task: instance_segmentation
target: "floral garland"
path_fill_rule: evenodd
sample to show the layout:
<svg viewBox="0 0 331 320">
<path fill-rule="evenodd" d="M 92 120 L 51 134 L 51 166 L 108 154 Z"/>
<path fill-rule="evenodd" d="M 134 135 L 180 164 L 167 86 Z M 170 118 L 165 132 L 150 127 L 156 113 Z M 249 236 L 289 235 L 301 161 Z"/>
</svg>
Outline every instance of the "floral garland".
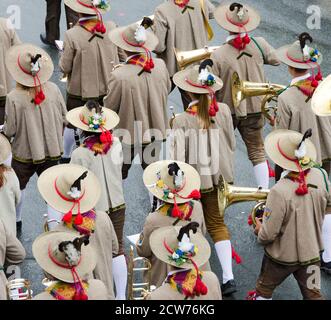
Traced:
<svg viewBox="0 0 331 320">
<path fill-rule="evenodd" d="M 174 250 L 173 250 L 168 246 L 166 242 L 164 242 L 164 245 L 169 253 L 173 253 L 172 254 L 168 256 L 170 262 L 175 262 L 177 267 L 179 267 L 189 261 L 192 261 L 192 258 L 198 253 L 198 249 L 197 246 L 189 242 L 184 244 L 183 242 L 180 242 L 178 247 Z M 189 245 L 190 247 L 189 249 L 183 250 L 183 244 L 184 246 Z"/>
<path fill-rule="evenodd" d="M 108 1 L 106 0 L 93 0 L 93 5 L 97 8 L 103 10 L 108 10 L 110 9 L 110 5 Z"/>
<path fill-rule="evenodd" d="M 100 129 L 101 127 L 105 125 L 105 121 L 101 115 L 96 113 L 95 114 L 89 117 L 88 120 L 88 125 L 91 130 L 96 131 Z"/>
</svg>

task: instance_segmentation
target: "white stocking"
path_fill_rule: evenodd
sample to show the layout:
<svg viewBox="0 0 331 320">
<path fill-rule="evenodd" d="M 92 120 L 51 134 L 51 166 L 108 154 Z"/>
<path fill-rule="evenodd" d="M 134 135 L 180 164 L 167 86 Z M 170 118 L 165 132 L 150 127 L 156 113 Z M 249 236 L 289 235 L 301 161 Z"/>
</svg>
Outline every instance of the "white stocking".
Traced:
<svg viewBox="0 0 331 320">
<path fill-rule="evenodd" d="M 116 300 L 126 300 L 127 275 L 128 275 L 127 269 L 127 265 L 126 260 L 124 255 L 122 255 L 117 257 L 113 258 L 113 265 L 112 263 L 113 269 L 113 275 L 116 291 Z"/>
<path fill-rule="evenodd" d="M 47 216 L 48 214 L 47 220 L 49 221 L 48 224 L 49 231 L 51 231 L 59 225 L 56 221 L 61 222 L 63 214 L 54 209 L 48 205 L 47 208 Z M 55 221 L 50 221 L 51 220 L 57 220 Z"/>
<path fill-rule="evenodd" d="M 234 278 L 233 272 L 232 269 L 232 248 L 230 240 L 223 240 L 225 241 L 220 241 L 216 243 L 215 242 L 215 247 L 217 254 L 219 260 L 222 268 L 223 274 L 222 276 L 223 280 L 223 284 L 227 283 L 229 280 L 233 280 Z"/>
<path fill-rule="evenodd" d="M 71 156 L 71 154 L 75 145 L 75 140 L 74 129 L 70 129 L 66 127 L 64 130 L 64 151 L 63 158 L 70 158 Z"/>
<path fill-rule="evenodd" d="M 256 179 L 258 187 L 260 187 L 263 189 L 269 189 L 269 170 L 267 162 L 265 162 L 258 165 L 254 166 L 254 172 Z"/>
<path fill-rule="evenodd" d="M 16 207 L 16 222 L 18 222 L 22 221 L 22 206 L 24 201 L 25 195 L 25 189 L 23 190 L 21 190 L 21 197 L 20 201 Z"/>
<path fill-rule="evenodd" d="M 322 236 L 324 247 L 323 257 L 323 261 L 326 263 L 331 262 L 331 214 L 326 214 L 325 217 L 322 230 Z"/>
</svg>

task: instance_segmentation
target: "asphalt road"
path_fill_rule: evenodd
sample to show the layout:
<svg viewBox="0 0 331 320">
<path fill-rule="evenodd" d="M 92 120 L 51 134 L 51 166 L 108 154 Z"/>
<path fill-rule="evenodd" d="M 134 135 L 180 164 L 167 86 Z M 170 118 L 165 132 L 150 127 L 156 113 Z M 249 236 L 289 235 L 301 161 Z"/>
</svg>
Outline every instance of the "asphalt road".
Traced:
<svg viewBox="0 0 331 320">
<path fill-rule="evenodd" d="M 331 23 L 331 2 L 327 0 L 307 0 L 287 1 L 252 0 L 244 2 L 252 5 L 261 13 L 262 19 L 261 27 L 253 33 L 264 37 L 275 47 L 279 47 L 285 44 L 293 42 L 296 36 L 302 32 L 309 31 L 313 37 L 318 47 L 324 54 L 323 70 L 325 75 L 331 73 L 330 41 Z M 234 266 L 234 273 L 239 289 L 232 299 L 244 299 L 248 291 L 253 289 L 260 269 L 263 252 L 263 248 L 256 243 L 256 239 L 247 223 L 247 216 L 253 204 L 245 203 L 235 205 L 229 208 L 226 213 L 226 222 L 231 230 L 233 244 L 243 259 L 243 264 Z M 22 267 L 22 276 L 29 279 L 33 282 L 33 288 L 35 295 L 44 289 L 41 283 L 43 277 L 40 269 L 33 258 L 31 251 L 32 242 L 43 230 L 43 215 L 46 211 L 46 207 L 36 188 L 36 176 L 28 184 L 26 199 L 23 208 L 23 234 L 21 239 L 27 251 L 27 258 Z M 142 182 L 142 170 L 139 165 L 134 165 L 124 187 L 127 204 L 127 215 L 125 229 L 125 234 L 130 235 L 140 232 L 149 209 L 149 195 Z M 21 13 L 21 28 L 18 33 L 23 41 L 42 46 L 39 39 L 39 35 L 44 29 L 45 1 L 39 0 L 0 0 L 0 16 L 9 17 L 8 9 L 12 5 L 19 6 Z M 113 20 L 120 25 L 125 25 L 138 20 L 144 16 L 152 14 L 154 9 L 163 0 L 111 0 L 112 11 L 105 17 Z M 237 133 L 238 145 L 236 155 L 236 184 L 242 186 L 254 186 L 255 182 L 251 165 L 247 158 L 245 146 Z M 294 279 L 290 277 L 275 292 L 274 299 L 301 299 L 301 294 Z M 319 6 L 322 14 L 321 29 L 317 30 L 307 30 L 307 8 L 312 5 Z M 290 79 L 286 71 L 286 66 L 276 68 L 266 68 L 270 81 L 278 83 L 287 84 Z M 52 80 L 57 83 L 65 95 L 65 87 L 58 81 L 61 75 L 57 66 L 58 54 L 54 49 L 46 48 L 54 60 L 55 72 Z M 322 275 L 322 290 L 326 297 L 331 300 L 331 278 Z M 213 22 L 215 37 L 211 44 L 216 45 L 222 43 L 225 39 L 225 33 Z M 169 105 L 175 106 L 175 111 L 181 112 L 179 93 L 175 91 L 169 98 Z M 221 270 L 213 249 L 211 261 L 212 268 L 221 280 Z M 64 15 L 61 21 L 63 35 L 65 24 Z M 265 133 L 269 132 L 270 128 L 266 126 Z"/>
</svg>

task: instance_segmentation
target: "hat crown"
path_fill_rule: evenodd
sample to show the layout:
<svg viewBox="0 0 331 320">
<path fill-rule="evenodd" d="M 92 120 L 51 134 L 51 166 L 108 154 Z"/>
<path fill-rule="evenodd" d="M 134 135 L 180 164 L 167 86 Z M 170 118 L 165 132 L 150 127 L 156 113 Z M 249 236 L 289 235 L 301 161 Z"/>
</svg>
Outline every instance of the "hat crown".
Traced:
<svg viewBox="0 0 331 320">
<path fill-rule="evenodd" d="M 169 176 L 169 171 L 168 164 L 162 168 L 160 172 L 161 178 L 167 187 L 168 187 L 173 190 L 177 190 L 178 189 L 175 184 L 174 177 L 170 175 Z M 185 174 L 183 170 L 184 176 L 185 178 Z M 178 164 L 179 168 L 181 167 Z"/>
<path fill-rule="evenodd" d="M 237 4 L 239 6 L 232 6 L 236 4 L 233 4 L 229 6 L 227 10 L 226 15 L 230 22 L 235 24 L 238 25 L 244 25 L 248 22 L 250 18 L 249 15 L 249 11 L 247 7 L 243 5 Z"/>
<path fill-rule="evenodd" d="M 101 113 L 97 112 L 96 108 L 91 109 L 91 110 L 86 106 L 85 105 L 82 109 L 80 116 L 80 118 L 85 122 L 83 123 L 88 123 L 89 119 L 92 117 L 100 116 L 105 122 L 106 120 L 106 118 L 103 112 L 102 111 L 102 106 L 101 109 Z"/>
<path fill-rule="evenodd" d="M 301 41 L 297 40 L 290 46 L 287 53 L 289 57 L 290 58 L 297 61 L 305 62 L 304 57 L 304 55 L 301 47 L 300 42 Z"/>
<path fill-rule="evenodd" d="M 57 177 L 56 182 L 56 186 L 59 192 L 65 197 L 70 199 L 74 199 L 69 193 L 71 192 L 71 188 L 72 186 L 75 182 L 84 172 L 84 170 L 82 170 L 80 174 L 74 173 L 69 171 L 64 173 Z M 84 180 L 81 180 L 81 191 L 82 195 L 85 189 L 84 184 Z"/>
<path fill-rule="evenodd" d="M 136 23 L 131 25 L 130 25 L 123 31 L 123 35 L 124 39 L 130 43 L 131 43 L 138 46 L 139 45 L 143 44 L 141 43 L 139 43 L 136 39 L 135 34 L 139 26 L 140 25 Z"/>
<path fill-rule="evenodd" d="M 66 257 L 65 253 L 60 251 L 59 248 L 60 243 L 61 243 L 60 239 L 57 239 L 55 242 L 50 244 L 50 254 L 53 259 L 58 263 L 61 265 L 67 265 L 68 263 L 66 259 Z"/>
<path fill-rule="evenodd" d="M 37 61 L 39 65 L 39 68 L 42 69 L 43 64 L 43 60 L 44 62 L 46 58 L 42 56 L 42 54 L 37 52 L 27 51 L 28 52 L 23 52 L 19 53 L 18 62 L 18 68 L 21 68 L 26 72 L 30 74 L 32 74 L 33 63 L 33 59 L 39 55 L 40 55 L 40 57 Z"/>
</svg>

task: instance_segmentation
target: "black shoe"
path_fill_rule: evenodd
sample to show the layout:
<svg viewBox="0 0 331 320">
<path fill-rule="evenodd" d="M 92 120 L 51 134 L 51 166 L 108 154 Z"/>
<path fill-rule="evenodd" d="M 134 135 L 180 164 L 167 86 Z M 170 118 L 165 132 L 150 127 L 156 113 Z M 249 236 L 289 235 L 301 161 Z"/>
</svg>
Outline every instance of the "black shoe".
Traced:
<svg viewBox="0 0 331 320">
<path fill-rule="evenodd" d="M 22 233 L 22 221 L 18 221 L 20 222 L 16 222 L 16 227 L 17 237 L 20 237 Z"/>
<path fill-rule="evenodd" d="M 60 164 L 69 164 L 71 160 L 71 158 L 66 158 L 62 157 L 59 161 Z"/>
<path fill-rule="evenodd" d="M 45 34 L 40 34 L 40 40 L 46 45 L 51 46 L 55 48 L 56 48 L 55 42 L 52 42 L 48 40 L 47 39 Z"/>
<path fill-rule="evenodd" d="M 234 280 L 230 280 L 224 284 L 223 283 L 221 287 L 222 295 L 225 296 L 229 296 L 236 292 L 237 292 L 236 285 L 235 281 Z"/>
<path fill-rule="evenodd" d="M 326 263 L 326 262 L 323 261 L 323 259 L 321 259 L 321 270 L 323 270 L 326 274 L 331 275 L 331 262 Z"/>
</svg>

